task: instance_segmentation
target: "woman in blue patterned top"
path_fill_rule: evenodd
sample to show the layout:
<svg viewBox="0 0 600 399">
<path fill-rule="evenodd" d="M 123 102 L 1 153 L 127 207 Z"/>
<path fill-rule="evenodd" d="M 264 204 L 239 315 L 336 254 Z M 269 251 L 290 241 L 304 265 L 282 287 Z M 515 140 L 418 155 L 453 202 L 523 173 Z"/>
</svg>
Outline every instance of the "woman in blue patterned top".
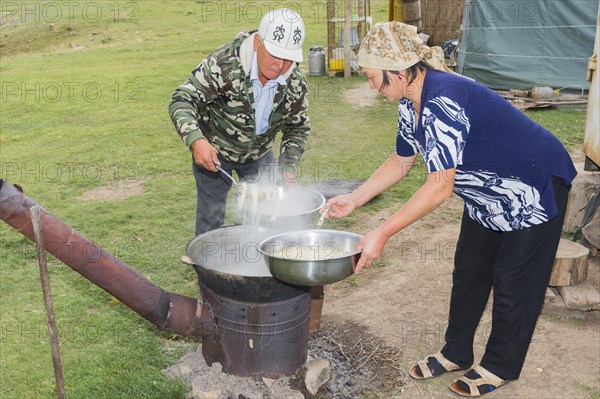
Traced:
<svg viewBox="0 0 600 399">
<path fill-rule="evenodd" d="M 417 155 L 421 156 L 427 168 L 427 180 L 399 210 L 376 229 L 366 234 L 359 244 L 362 255 L 356 267 L 357 272 L 379 257 L 386 243 L 392 236 L 438 207 L 454 193 L 464 200 L 464 212 L 457 246 L 446 341 L 441 351 L 415 364 L 409 372 L 414 379 L 434 378 L 450 371 L 469 370 L 450 384 L 450 389 L 462 396 L 479 396 L 489 392 L 509 381 L 518 379 L 543 302 L 562 228 L 569 188 L 576 172 L 568 153 L 558 139 L 491 90 L 472 80 L 450 72 L 445 66 L 439 49 L 424 46 L 412 26 L 396 22 L 376 24 L 361 44 L 357 59 L 372 88 L 399 104 L 396 149 L 365 183 L 350 194 L 335 197 L 328 201 L 328 217 L 343 218 L 405 177 L 413 166 Z M 483 358 L 474 367 L 473 342 L 474 334 L 493 287 L 492 329 Z"/>
</svg>

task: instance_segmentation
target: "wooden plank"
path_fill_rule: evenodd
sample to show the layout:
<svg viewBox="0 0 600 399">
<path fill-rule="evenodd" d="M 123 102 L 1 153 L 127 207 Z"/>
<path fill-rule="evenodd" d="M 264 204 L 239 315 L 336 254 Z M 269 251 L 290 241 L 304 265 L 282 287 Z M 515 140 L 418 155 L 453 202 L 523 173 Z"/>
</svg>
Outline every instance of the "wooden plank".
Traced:
<svg viewBox="0 0 600 399">
<path fill-rule="evenodd" d="M 575 310 L 567 309 L 565 305 L 564 299 L 558 294 L 553 301 L 545 302 L 542 309 L 542 314 L 546 316 L 550 316 L 562 318 L 573 318 L 583 320 L 588 316 L 588 311 Z"/>
<path fill-rule="evenodd" d="M 558 290 L 565 303 L 567 309 L 580 310 L 600 310 L 600 295 L 596 289 L 587 281 L 577 285 L 566 287 L 559 287 Z"/>
</svg>

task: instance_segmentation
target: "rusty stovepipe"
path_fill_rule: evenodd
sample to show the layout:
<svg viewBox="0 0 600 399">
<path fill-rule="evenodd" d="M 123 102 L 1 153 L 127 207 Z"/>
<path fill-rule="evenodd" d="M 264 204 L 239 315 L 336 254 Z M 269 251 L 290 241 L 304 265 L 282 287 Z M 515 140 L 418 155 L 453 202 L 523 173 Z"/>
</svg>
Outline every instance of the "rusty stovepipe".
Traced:
<svg viewBox="0 0 600 399">
<path fill-rule="evenodd" d="M 124 304 L 159 328 L 185 335 L 206 336 L 216 334 L 216 326 L 214 322 L 210 305 L 199 299 L 166 292 L 152 283 L 136 270 L 121 260 L 105 251 L 53 215 L 42 208 L 40 214 L 44 242 L 46 250 L 96 285 L 104 289 Z M 15 229 L 34 242 L 34 234 L 29 209 L 37 203 L 25 195 L 13 185 L 0 179 L 0 218 Z"/>
</svg>

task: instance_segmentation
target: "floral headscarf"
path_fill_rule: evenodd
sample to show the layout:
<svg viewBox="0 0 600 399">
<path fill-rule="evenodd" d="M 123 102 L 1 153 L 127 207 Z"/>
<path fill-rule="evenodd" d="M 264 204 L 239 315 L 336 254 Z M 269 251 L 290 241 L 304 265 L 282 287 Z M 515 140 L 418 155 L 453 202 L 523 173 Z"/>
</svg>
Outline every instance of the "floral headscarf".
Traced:
<svg viewBox="0 0 600 399">
<path fill-rule="evenodd" d="M 385 70 L 404 70 L 422 61 L 435 69 L 449 72 L 453 72 L 445 65 L 443 51 L 439 46 L 431 47 L 426 46 L 417 34 L 417 27 L 399 22 L 393 22 L 377 23 L 369 32 L 362 41 L 358 54 L 358 63 L 360 67 L 365 68 Z"/>
</svg>

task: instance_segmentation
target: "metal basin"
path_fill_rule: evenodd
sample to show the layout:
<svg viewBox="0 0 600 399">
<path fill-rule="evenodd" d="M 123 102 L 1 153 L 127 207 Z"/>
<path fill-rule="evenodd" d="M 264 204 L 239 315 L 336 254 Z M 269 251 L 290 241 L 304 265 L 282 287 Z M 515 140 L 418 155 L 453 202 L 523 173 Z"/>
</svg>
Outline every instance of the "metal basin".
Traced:
<svg viewBox="0 0 600 399">
<path fill-rule="evenodd" d="M 279 234 L 268 238 L 260 242 L 259 250 L 263 255 L 273 277 L 289 284 L 308 286 L 329 284 L 340 281 L 352 274 L 360 256 L 361 252 L 355 249 L 362 236 L 354 233 L 332 230 L 314 230 L 301 230 Z"/>
<path fill-rule="evenodd" d="M 299 186 L 294 186 L 285 191 L 281 191 L 281 197 L 275 194 L 272 195 L 268 198 L 262 197 L 253 198 L 250 192 L 246 193 L 242 201 L 243 205 L 242 213 L 243 219 L 243 224 L 251 224 L 279 231 L 288 231 L 304 229 L 309 227 L 319 216 L 319 211 L 324 205 L 326 201 L 325 197 L 320 193 L 312 189 Z"/>
</svg>

